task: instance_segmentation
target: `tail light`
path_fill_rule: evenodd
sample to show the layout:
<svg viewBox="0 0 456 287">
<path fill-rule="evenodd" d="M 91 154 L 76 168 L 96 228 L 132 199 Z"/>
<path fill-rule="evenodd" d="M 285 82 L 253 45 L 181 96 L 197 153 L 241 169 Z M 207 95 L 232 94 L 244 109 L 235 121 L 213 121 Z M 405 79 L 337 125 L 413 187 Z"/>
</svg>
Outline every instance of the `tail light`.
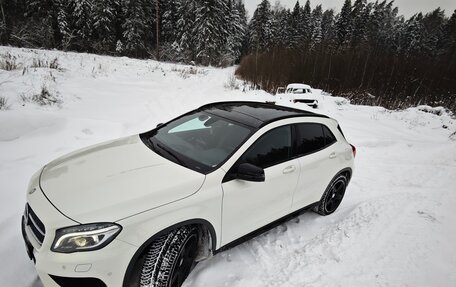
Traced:
<svg viewBox="0 0 456 287">
<path fill-rule="evenodd" d="M 356 147 L 354 145 L 350 144 L 351 148 L 352 148 L 353 156 L 356 157 Z"/>
</svg>

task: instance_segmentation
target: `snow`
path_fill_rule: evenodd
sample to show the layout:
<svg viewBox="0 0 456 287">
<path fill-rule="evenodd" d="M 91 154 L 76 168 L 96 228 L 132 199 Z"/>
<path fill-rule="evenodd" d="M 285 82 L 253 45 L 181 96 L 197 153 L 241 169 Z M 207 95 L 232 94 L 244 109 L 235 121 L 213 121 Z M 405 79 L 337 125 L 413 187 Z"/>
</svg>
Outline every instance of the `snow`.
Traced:
<svg viewBox="0 0 456 287">
<path fill-rule="evenodd" d="M 348 140 L 357 147 L 356 169 L 341 206 L 334 214 L 324 217 L 308 212 L 258 237 L 199 264 L 186 281 L 185 286 L 456 286 L 456 216 L 453 210 L 456 203 L 454 180 L 456 173 L 456 122 L 444 109 L 422 106 L 401 111 L 390 111 L 380 107 L 356 106 L 341 98 L 330 97 L 320 90 L 314 90 L 319 96 L 319 111 L 338 120 Z M 76 149 L 99 142 L 145 131 L 184 112 L 212 101 L 229 100 L 272 101 L 274 97 L 262 91 L 251 91 L 233 90 L 225 88 L 235 68 L 221 69 L 185 66 L 124 58 L 115 58 L 73 53 L 0 47 L 0 56 L 9 53 L 17 58 L 18 69 L 13 71 L 0 70 L 0 96 L 8 100 L 9 110 L 0 110 L 0 247 L 0 257 L 3 263 L 0 272 L 0 286 L 41 286 L 32 263 L 28 260 L 20 233 L 20 219 L 25 203 L 25 190 L 31 175 L 42 166 L 53 159 Z M 58 100 L 57 104 L 41 106 L 30 100 L 44 85 Z M 35 58 L 50 62 L 58 58 L 58 69 L 30 67 Z M 287 105 L 313 110 L 303 104 L 281 103 Z"/>
</svg>

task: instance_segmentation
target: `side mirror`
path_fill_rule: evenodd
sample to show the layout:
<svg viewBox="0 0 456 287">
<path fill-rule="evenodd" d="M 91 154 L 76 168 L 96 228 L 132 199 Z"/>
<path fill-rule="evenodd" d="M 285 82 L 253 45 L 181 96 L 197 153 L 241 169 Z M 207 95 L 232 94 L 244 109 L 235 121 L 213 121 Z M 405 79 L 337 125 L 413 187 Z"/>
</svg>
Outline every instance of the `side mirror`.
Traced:
<svg viewBox="0 0 456 287">
<path fill-rule="evenodd" d="M 265 180 L 265 176 L 264 169 L 249 163 L 242 163 L 244 164 L 240 164 L 237 170 L 236 177 L 238 179 L 255 182 L 264 182 Z"/>
</svg>

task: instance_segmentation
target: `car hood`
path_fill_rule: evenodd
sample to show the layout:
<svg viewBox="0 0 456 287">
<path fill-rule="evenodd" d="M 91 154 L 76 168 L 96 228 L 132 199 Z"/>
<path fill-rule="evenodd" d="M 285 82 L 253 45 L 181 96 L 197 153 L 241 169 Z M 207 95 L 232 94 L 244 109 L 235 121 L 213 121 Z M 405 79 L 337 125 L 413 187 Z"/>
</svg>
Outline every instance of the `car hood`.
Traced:
<svg viewBox="0 0 456 287">
<path fill-rule="evenodd" d="M 103 222 L 114 222 L 141 212 L 185 198 L 197 192 L 204 182 L 205 175 L 181 166 L 160 156 L 145 146 L 138 135 L 100 144 L 74 152 L 57 159 L 45 166 L 40 178 L 40 186 L 49 201 L 66 216 L 80 223 Z"/>
</svg>

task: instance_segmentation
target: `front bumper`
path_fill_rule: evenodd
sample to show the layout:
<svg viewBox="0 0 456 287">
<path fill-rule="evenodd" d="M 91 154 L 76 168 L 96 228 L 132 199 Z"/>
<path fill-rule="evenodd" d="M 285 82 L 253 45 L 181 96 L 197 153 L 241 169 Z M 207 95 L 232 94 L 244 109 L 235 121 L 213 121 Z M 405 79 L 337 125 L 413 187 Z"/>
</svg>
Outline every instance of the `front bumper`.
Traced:
<svg viewBox="0 0 456 287">
<path fill-rule="evenodd" d="M 45 287 L 56 287 L 60 286 L 65 287 L 77 286 L 92 287 L 121 287 L 129 263 L 134 254 L 137 250 L 137 247 L 123 241 L 116 239 L 104 248 L 93 251 L 79 252 L 67 254 L 52 252 L 51 248 L 55 235 L 56 230 L 63 227 L 75 225 L 75 222 L 61 214 L 46 198 L 39 187 L 36 180 L 32 179 L 31 187 L 36 188 L 36 192 L 30 193 L 27 196 L 28 203 L 36 215 L 43 223 L 46 229 L 46 233 L 42 244 L 38 241 L 29 225 L 26 224 L 25 215 L 22 219 L 22 232 L 28 255 L 34 261 L 36 269 L 41 280 Z"/>
<path fill-rule="evenodd" d="M 67 254 L 61 254 L 50 251 L 42 252 L 33 251 L 33 254 L 36 259 L 36 268 L 39 276 L 44 286 L 48 287 L 56 287 L 60 286 L 65 287 L 75 286 L 94 287 L 121 287 L 128 264 L 136 249 L 129 245 L 120 241 L 115 240 L 108 246 L 112 247 L 95 251 Z"/>
<path fill-rule="evenodd" d="M 294 99 L 293 102 L 296 103 L 303 103 L 308 105 L 311 106 L 317 107 L 318 105 L 318 100 L 312 99 Z"/>
</svg>

